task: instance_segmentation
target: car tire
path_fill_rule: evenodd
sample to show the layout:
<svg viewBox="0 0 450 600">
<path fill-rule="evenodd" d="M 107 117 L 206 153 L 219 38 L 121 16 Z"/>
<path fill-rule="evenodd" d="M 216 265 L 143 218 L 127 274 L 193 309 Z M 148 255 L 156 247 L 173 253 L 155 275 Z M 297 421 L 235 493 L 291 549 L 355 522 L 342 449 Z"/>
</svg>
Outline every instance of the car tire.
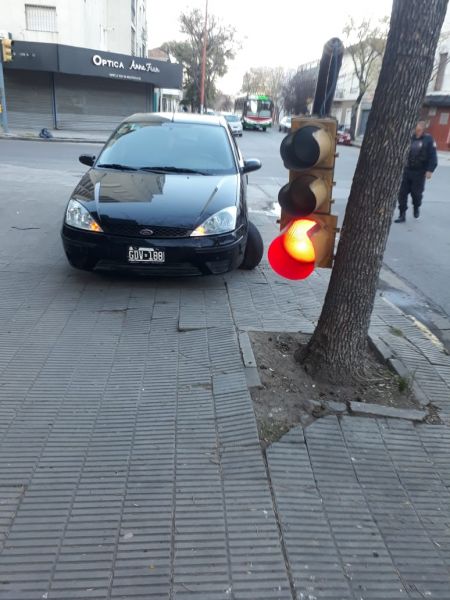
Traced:
<svg viewBox="0 0 450 600">
<path fill-rule="evenodd" d="M 95 267 L 97 263 L 97 260 L 92 258 L 88 256 L 76 256 L 69 254 L 71 253 L 66 253 L 67 260 L 71 266 L 77 269 L 87 271 L 92 271 Z"/>
<path fill-rule="evenodd" d="M 249 221 L 248 226 L 247 242 L 244 254 L 244 258 L 240 266 L 241 269 L 247 270 L 251 270 L 258 266 L 263 256 L 264 250 L 264 245 L 262 237 L 258 229 L 253 223 Z"/>
</svg>

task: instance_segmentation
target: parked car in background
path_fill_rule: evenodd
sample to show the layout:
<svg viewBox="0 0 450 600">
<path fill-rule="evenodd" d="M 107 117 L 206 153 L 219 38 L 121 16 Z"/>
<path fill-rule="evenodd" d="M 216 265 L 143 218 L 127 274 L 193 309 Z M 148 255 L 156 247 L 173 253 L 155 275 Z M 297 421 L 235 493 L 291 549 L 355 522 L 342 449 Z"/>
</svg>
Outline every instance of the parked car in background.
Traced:
<svg viewBox="0 0 450 600">
<path fill-rule="evenodd" d="M 71 194 L 63 219 L 62 238 L 67 259 L 74 268 L 91 271 L 96 267 L 134 268 L 152 275 L 192 275 L 224 273 L 236 268 L 253 269 L 259 264 L 263 254 L 263 242 L 258 229 L 249 221 L 246 200 L 247 174 L 262 167 L 258 159 L 244 160 L 223 117 L 180 113 L 147 113 L 131 115 L 119 125 L 97 156 L 81 154 L 79 162 L 90 167 Z"/>
<path fill-rule="evenodd" d="M 291 116 L 285 116 L 280 120 L 279 125 L 279 131 L 282 132 L 289 133 L 291 129 Z"/>
<path fill-rule="evenodd" d="M 351 145 L 352 143 L 351 136 L 349 130 L 342 125 L 338 127 L 337 134 L 337 142 L 338 144 Z"/>
<path fill-rule="evenodd" d="M 238 136 L 242 136 L 243 134 L 243 127 L 239 116 L 235 114 L 225 114 L 224 116 L 231 130 L 232 134 Z"/>
</svg>

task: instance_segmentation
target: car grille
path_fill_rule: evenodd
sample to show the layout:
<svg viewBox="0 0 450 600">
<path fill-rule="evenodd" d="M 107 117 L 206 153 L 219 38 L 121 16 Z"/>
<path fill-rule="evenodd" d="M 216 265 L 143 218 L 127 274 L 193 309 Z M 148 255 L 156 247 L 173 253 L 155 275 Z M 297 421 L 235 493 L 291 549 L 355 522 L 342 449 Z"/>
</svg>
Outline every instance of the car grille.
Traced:
<svg viewBox="0 0 450 600">
<path fill-rule="evenodd" d="M 192 230 L 183 228 L 147 225 L 149 226 L 139 225 L 135 223 L 125 222 L 119 222 L 116 220 L 113 222 L 102 222 L 102 226 L 105 232 L 111 234 L 127 237 L 158 238 L 182 238 L 189 237 Z M 140 232 L 147 229 L 152 231 L 152 234 L 141 234 Z"/>
</svg>

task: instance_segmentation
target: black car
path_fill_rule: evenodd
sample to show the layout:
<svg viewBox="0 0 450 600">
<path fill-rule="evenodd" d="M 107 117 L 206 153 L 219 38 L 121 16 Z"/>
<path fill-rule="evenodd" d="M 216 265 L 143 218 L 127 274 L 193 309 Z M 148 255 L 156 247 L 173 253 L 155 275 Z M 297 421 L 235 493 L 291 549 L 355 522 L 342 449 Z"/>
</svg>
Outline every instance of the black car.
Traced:
<svg viewBox="0 0 450 600">
<path fill-rule="evenodd" d="M 246 200 L 247 174 L 260 168 L 262 163 L 256 159 L 244 161 L 223 117 L 178 113 L 134 114 L 123 121 L 109 138 L 98 157 L 82 154 L 79 161 L 91 167 L 78 183 L 67 206 L 62 232 L 63 245 L 70 265 L 80 269 L 91 270 L 97 267 L 121 267 L 145 269 L 147 273 L 187 275 L 224 273 L 238 267 L 252 269 L 261 261 L 263 251 L 262 240 L 257 228 L 248 221 Z"/>
</svg>

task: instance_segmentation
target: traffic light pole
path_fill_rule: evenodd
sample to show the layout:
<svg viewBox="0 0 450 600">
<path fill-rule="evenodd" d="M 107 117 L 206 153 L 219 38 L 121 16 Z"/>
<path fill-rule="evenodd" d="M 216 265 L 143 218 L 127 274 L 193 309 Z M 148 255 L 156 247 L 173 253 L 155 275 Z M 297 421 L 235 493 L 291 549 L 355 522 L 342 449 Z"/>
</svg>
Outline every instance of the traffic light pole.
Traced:
<svg viewBox="0 0 450 600">
<path fill-rule="evenodd" d="M 2 124 L 4 132 L 8 134 L 9 132 L 7 113 L 6 100 L 4 80 L 3 69 L 3 62 L 4 61 L 0 60 L 0 79 L 1 101 L 1 110 Z"/>
<path fill-rule="evenodd" d="M 320 62 L 318 78 L 316 87 L 312 113 L 320 117 L 325 117 L 329 116 L 334 97 L 337 80 L 342 62 L 344 50 L 344 46 L 339 38 L 332 38 L 325 44 L 322 57 Z"/>
</svg>

